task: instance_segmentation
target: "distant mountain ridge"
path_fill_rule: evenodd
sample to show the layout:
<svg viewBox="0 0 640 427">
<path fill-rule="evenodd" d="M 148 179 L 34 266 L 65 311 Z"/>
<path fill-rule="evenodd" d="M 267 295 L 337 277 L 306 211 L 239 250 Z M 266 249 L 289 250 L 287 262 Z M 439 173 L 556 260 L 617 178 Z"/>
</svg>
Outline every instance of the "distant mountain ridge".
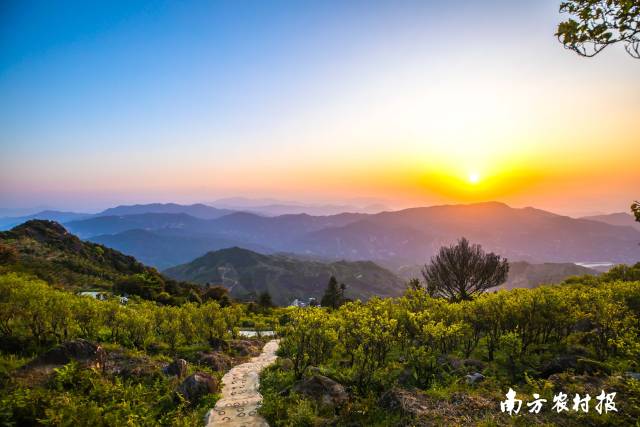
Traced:
<svg viewBox="0 0 640 427">
<path fill-rule="evenodd" d="M 306 214 L 316 216 L 322 216 L 335 215 L 341 213 L 365 213 L 370 214 L 388 210 L 388 207 L 376 200 L 367 200 L 357 204 L 353 203 L 343 204 L 302 203 L 300 202 L 284 201 L 276 199 L 253 199 L 241 197 L 230 197 L 232 198 L 219 199 L 211 203 L 212 206 L 238 211 L 244 211 L 266 216 L 275 216 L 291 214 Z"/>
<path fill-rule="evenodd" d="M 185 230 L 199 227 L 207 223 L 207 220 L 200 219 L 183 213 L 172 214 L 164 213 L 146 213 L 144 214 L 139 214 L 112 216 L 97 216 L 82 220 L 66 222 L 65 225 L 71 232 L 83 238 L 89 238 L 98 235 L 111 234 L 115 234 L 130 230 L 138 229 L 147 230 L 164 230 L 168 229 L 181 230 Z"/>
<path fill-rule="evenodd" d="M 239 246 L 267 253 L 284 252 L 299 254 L 318 259 L 370 260 L 394 267 L 426 262 L 441 246 L 451 244 L 463 236 L 487 249 L 513 260 L 522 260 L 534 263 L 636 263 L 640 258 L 640 231 L 633 228 L 592 219 L 576 219 L 533 208 L 513 208 L 497 201 L 473 204 L 420 207 L 374 214 L 350 213 L 322 216 L 291 214 L 270 217 L 247 212 L 234 212 L 212 219 L 199 218 L 185 213 L 142 213 L 121 215 L 93 216 L 64 223 L 68 229 L 83 238 L 100 241 L 161 268 L 186 262 L 186 254 L 200 256 L 209 251 L 228 246 Z M 207 209 L 206 205 L 153 204 L 118 207 L 121 212 L 136 212 L 147 209 L 167 209 L 172 210 Z M 172 240 L 183 253 L 168 250 Z M 149 233 L 125 233 L 132 230 L 142 230 Z M 214 216 L 222 212 L 206 210 Z"/>
<path fill-rule="evenodd" d="M 640 259 L 640 232 L 624 227 L 615 226 L 595 221 L 571 218 L 532 208 L 512 208 L 503 203 L 489 202 L 466 205 L 448 205 L 408 209 L 371 215 L 360 221 L 355 221 L 337 230 L 333 228 L 326 228 L 303 238 L 299 244 L 308 251 L 324 256 L 331 255 L 350 259 L 359 258 L 413 262 L 423 262 L 431 257 L 439 247 L 450 244 L 463 236 L 487 249 L 512 259 L 534 262 L 578 262 L 588 260 L 604 260 L 616 263 L 633 263 Z M 394 230 L 405 230 L 400 237 L 394 237 Z M 408 230 L 414 231 L 412 236 Z"/>
<path fill-rule="evenodd" d="M 96 215 L 99 216 L 118 216 L 144 214 L 152 213 L 165 214 L 186 214 L 193 217 L 203 219 L 215 219 L 234 212 L 234 210 L 224 209 L 220 209 L 203 204 L 182 205 L 173 203 L 154 203 L 150 204 L 122 205 L 107 209 Z"/>
<path fill-rule="evenodd" d="M 183 280 L 201 284 L 220 284 L 230 289 L 232 295 L 239 298 L 257 295 L 268 290 L 276 304 L 285 305 L 297 298 L 305 300 L 310 297 L 320 298 L 326 288 L 330 276 L 334 275 L 338 281 L 347 284 L 347 296 L 354 298 L 367 299 L 373 296 L 398 296 L 405 290 L 404 281 L 389 271 L 369 261 L 352 262 L 348 261 L 339 261 L 328 263 L 300 259 L 286 255 L 266 255 L 235 247 L 207 253 L 189 263 L 164 270 L 164 274 L 177 280 Z"/>
<path fill-rule="evenodd" d="M 114 248 L 128 254 L 135 254 L 136 258 L 147 265 L 151 265 L 159 269 L 163 269 L 188 262 L 210 251 L 237 246 L 239 242 L 229 239 L 212 235 L 181 235 L 173 233 L 169 230 L 152 230 L 133 229 L 114 234 L 106 234 L 90 237 L 90 241 Z M 247 244 L 246 248 L 263 253 L 274 253 L 272 249 L 263 246 Z"/>
<path fill-rule="evenodd" d="M 12 217 L 4 217 L 0 218 L 0 230 L 5 230 L 34 219 L 55 221 L 61 223 L 88 218 L 92 216 L 92 214 L 50 210 L 46 210 L 24 216 Z"/>
<path fill-rule="evenodd" d="M 634 216 L 628 213 L 624 212 L 618 212 L 620 213 L 615 213 L 582 217 L 583 219 L 601 222 L 617 226 L 626 226 L 634 228 L 640 231 L 640 223 L 635 220 Z"/>
<path fill-rule="evenodd" d="M 63 223 L 67 223 L 73 221 L 109 216 L 122 216 L 146 214 L 185 214 L 196 218 L 205 219 L 215 219 L 234 212 L 234 210 L 220 209 L 202 204 L 183 205 L 172 203 L 153 203 L 149 204 L 121 205 L 94 214 L 58 211 L 54 210 L 44 210 L 30 215 L 0 217 L 0 230 L 6 230 L 32 219 L 48 220 Z"/>
</svg>

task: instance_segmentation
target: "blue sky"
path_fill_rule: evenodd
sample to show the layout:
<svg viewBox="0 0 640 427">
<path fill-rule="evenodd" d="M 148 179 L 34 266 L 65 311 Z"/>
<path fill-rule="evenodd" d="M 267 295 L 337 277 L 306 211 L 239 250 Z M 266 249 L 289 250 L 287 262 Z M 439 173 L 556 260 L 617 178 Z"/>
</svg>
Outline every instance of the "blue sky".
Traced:
<svg viewBox="0 0 640 427">
<path fill-rule="evenodd" d="M 235 195 L 332 200 L 363 196 L 414 203 L 500 198 L 515 204 L 536 204 L 563 211 L 558 183 L 575 186 L 587 177 L 560 174 L 568 165 L 554 161 L 550 171 L 523 171 L 517 180 L 529 182 L 524 188 L 469 194 L 431 183 L 471 172 L 497 176 L 509 167 L 567 155 L 557 147 L 569 144 L 576 158 L 570 169 L 593 170 L 593 156 L 584 157 L 574 145 L 580 140 L 589 152 L 604 150 L 612 143 L 604 138 L 639 111 L 638 66 L 619 49 L 588 62 L 561 48 L 552 35 L 559 18 L 556 1 L 528 2 L 498 1 L 291 2 L 269 1 L 165 1 L 87 2 L 7 1 L 0 6 L 0 206 L 43 205 L 90 210 L 121 202 L 173 201 L 190 202 Z M 602 174 L 588 177 L 592 193 L 569 203 L 589 211 L 622 207 L 630 190 L 620 184 L 639 179 L 622 164 L 623 179 L 611 183 L 620 191 L 601 190 Z M 638 138 L 628 133 L 615 136 L 618 146 L 604 161 L 618 166 Z M 583 119 L 612 113 L 599 110 L 598 103 L 613 105 L 618 117 L 579 129 Z M 559 118 L 567 108 L 574 111 L 566 118 Z M 540 187 L 534 198 L 529 184 Z"/>
</svg>

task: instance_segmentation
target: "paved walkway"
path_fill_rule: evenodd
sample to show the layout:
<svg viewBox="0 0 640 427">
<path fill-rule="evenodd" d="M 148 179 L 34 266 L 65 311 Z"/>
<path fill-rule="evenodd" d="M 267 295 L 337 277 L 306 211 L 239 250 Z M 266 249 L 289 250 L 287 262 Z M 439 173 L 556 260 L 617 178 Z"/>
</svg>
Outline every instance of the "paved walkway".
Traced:
<svg viewBox="0 0 640 427">
<path fill-rule="evenodd" d="M 268 427 L 268 423 L 261 416 L 257 414 L 257 410 L 261 404 L 263 398 L 258 391 L 259 385 L 259 375 L 263 368 L 275 362 L 277 358 L 275 354 L 278 348 L 278 340 L 273 340 L 268 342 L 259 356 L 252 358 L 249 362 L 235 366 L 222 377 L 223 386 L 221 399 L 217 401 L 215 408 L 207 413 L 206 427 L 224 426 L 229 427 Z"/>
</svg>

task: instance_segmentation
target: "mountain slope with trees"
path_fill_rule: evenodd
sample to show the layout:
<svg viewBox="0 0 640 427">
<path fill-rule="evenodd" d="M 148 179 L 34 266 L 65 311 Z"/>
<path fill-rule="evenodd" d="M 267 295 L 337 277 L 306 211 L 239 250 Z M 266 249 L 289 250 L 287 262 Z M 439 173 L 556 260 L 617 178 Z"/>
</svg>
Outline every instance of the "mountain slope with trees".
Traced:
<svg viewBox="0 0 640 427">
<path fill-rule="evenodd" d="M 31 220 L 8 231 L 0 233 L 0 272 L 18 272 L 31 274 L 51 284 L 74 290 L 91 290 L 95 289 L 112 290 L 122 293 L 134 294 L 168 303 L 173 303 L 189 296 L 198 287 L 185 283 L 181 283 L 163 276 L 155 269 L 144 265 L 132 257 L 102 245 L 83 241 L 56 222 L 41 220 Z"/>
<path fill-rule="evenodd" d="M 399 296 L 403 291 L 405 286 L 403 280 L 387 270 L 372 262 L 364 261 L 355 262 L 341 261 L 327 263 L 300 259 L 286 255 L 265 255 L 239 248 L 230 248 L 209 253 L 189 263 L 164 270 L 164 274 L 177 280 L 184 280 L 202 284 L 221 284 L 230 289 L 231 295 L 240 298 L 245 298 L 269 291 L 275 304 L 284 305 L 297 298 L 305 300 L 311 297 L 319 300 L 323 293 L 331 276 L 335 276 L 340 282 L 346 284 L 346 297 L 367 299 L 373 296 Z"/>
<path fill-rule="evenodd" d="M 131 255 L 145 264 L 153 266 L 159 269 L 164 269 L 191 261 L 207 252 L 240 245 L 238 241 L 216 235 L 190 235 L 178 234 L 170 230 L 148 230 L 134 229 L 115 234 L 107 234 L 91 237 L 87 240 L 110 247 Z M 273 253 L 272 249 L 262 246 L 250 244 L 245 244 L 245 248 L 263 253 Z"/>
</svg>

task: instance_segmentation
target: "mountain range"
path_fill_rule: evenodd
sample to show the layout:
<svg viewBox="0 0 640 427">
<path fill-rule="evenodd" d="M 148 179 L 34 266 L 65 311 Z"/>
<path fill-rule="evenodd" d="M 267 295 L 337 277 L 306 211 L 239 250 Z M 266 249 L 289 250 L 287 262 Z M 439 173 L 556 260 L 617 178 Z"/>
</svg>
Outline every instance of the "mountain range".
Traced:
<svg viewBox="0 0 640 427">
<path fill-rule="evenodd" d="M 115 248 L 161 269 L 185 263 L 210 251 L 236 246 L 267 254 L 283 252 L 306 256 L 309 260 L 352 261 L 371 260 L 397 272 L 401 267 L 427 263 L 441 246 L 451 244 L 462 236 L 514 261 L 526 261 L 530 263 L 633 263 L 640 259 L 640 231 L 630 215 L 616 214 L 602 217 L 572 218 L 533 208 L 513 208 L 501 203 L 489 202 L 465 205 L 449 205 L 415 208 L 371 214 L 359 213 L 343 213 L 332 215 L 291 214 L 275 216 L 265 216 L 247 212 L 238 212 L 201 205 L 154 204 L 148 205 L 119 206 L 94 215 L 49 212 L 49 216 L 66 214 L 61 220 L 69 231 L 83 238 Z"/>
<path fill-rule="evenodd" d="M 304 255 L 259 253 L 243 248 L 233 247 L 209 252 L 192 260 L 189 254 L 182 255 L 192 261 L 165 270 L 162 274 L 131 257 L 103 245 L 82 241 L 55 221 L 31 220 L 5 232 L 0 232 L 0 270 L 29 272 L 54 284 L 77 289 L 111 289 L 114 285 L 131 293 L 140 292 L 150 298 L 166 302 L 188 299 L 193 286 L 188 283 L 222 285 L 228 288 L 232 296 L 241 299 L 253 299 L 260 293 L 268 291 L 276 304 L 285 305 L 295 299 L 320 298 L 331 275 L 347 285 L 347 296 L 356 299 L 367 299 L 373 296 L 399 296 L 404 290 L 408 279 L 420 276 L 420 265 L 402 267 L 397 274 L 371 261 L 336 261 L 318 260 Z M 558 283 L 570 276 L 598 273 L 594 270 L 569 263 L 532 264 L 525 262 L 511 262 L 508 280 L 501 288 L 534 287 L 544 283 Z M 172 243 L 170 235 L 162 237 L 167 241 L 148 240 L 147 234 L 155 234 L 141 230 L 131 230 L 122 233 L 141 240 L 144 251 L 165 244 L 166 253 L 181 252 L 179 247 Z M 162 297 L 163 290 L 172 296 Z M 206 242 L 199 247 L 204 250 Z M 151 285 L 152 291 L 145 288 Z"/>
<path fill-rule="evenodd" d="M 566 263 L 586 262 L 635 263 L 640 257 L 640 231 L 629 226 L 613 225 L 590 219 L 577 219 L 532 208 L 512 208 L 504 204 L 491 202 L 467 205 L 449 205 L 409 209 L 375 214 L 349 213 L 325 216 L 313 216 L 304 214 L 267 217 L 245 212 L 236 212 L 214 219 L 203 219 L 184 214 L 147 214 L 97 217 L 65 223 L 69 230 L 84 238 L 110 244 L 115 248 L 145 259 L 161 268 L 182 263 L 186 257 L 165 252 L 160 245 L 155 255 L 153 240 L 170 238 L 191 254 L 207 249 L 197 255 L 229 245 L 257 249 L 261 252 L 287 252 L 301 254 L 320 259 L 373 260 L 393 269 L 406 265 L 426 263 L 441 246 L 450 244 L 463 236 L 489 250 L 515 261 Z M 148 231 L 140 235 L 136 245 L 131 245 L 131 235 L 119 233 L 135 229 Z"/>
</svg>

